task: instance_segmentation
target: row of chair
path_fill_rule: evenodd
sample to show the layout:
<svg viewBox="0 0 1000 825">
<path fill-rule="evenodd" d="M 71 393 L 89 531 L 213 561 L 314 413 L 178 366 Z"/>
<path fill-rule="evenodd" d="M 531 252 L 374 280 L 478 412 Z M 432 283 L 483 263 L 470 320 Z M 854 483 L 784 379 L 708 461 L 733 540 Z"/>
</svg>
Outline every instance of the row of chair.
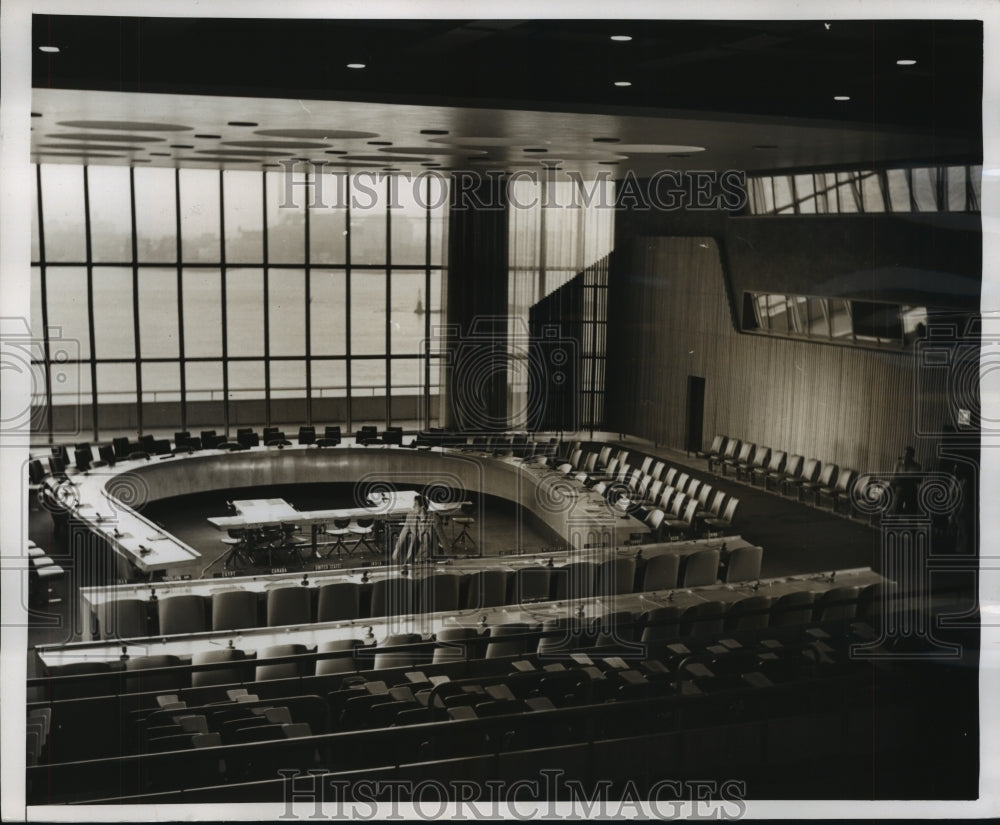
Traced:
<svg viewBox="0 0 1000 825">
<path fill-rule="evenodd" d="M 65 577 L 65 569 L 32 540 L 28 540 L 26 547 L 27 555 L 29 559 L 29 607 L 42 608 L 62 600 L 53 595 L 53 585 Z"/>
<path fill-rule="evenodd" d="M 691 695 L 733 688 L 732 677 L 752 673 L 758 676 L 742 681 L 759 688 L 784 683 L 822 668 L 829 674 L 838 657 L 847 623 L 826 624 L 823 648 L 816 648 L 815 638 L 799 629 L 778 639 L 771 630 L 742 632 L 739 645 L 718 645 L 716 634 L 685 638 L 685 644 L 651 650 L 640 659 L 616 636 L 600 647 L 573 646 L 571 654 L 556 658 L 554 646 L 525 656 L 525 645 L 514 647 L 501 636 L 489 645 L 505 645 L 506 658 L 489 657 L 458 671 L 446 664 L 422 664 L 419 658 L 390 660 L 389 666 L 351 676 L 348 668 L 330 672 L 342 676 L 323 691 L 317 681 L 290 676 L 296 664 L 256 665 L 257 680 L 249 683 L 239 667 L 253 664 L 236 651 L 217 651 L 212 658 L 232 680 L 221 703 L 201 687 L 179 690 L 151 671 L 144 687 L 172 692 L 151 705 L 127 714 L 124 738 L 133 749 L 165 733 L 164 726 L 177 723 L 176 717 L 209 716 L 216 721 L 197 732 L 223 731 L 222 724 L 254 713 L 250 708 L 285 708 L 289 713 L 277 722 L 307 724 L 314 733 L 419 722 L 541 710 L 587 703 L 634 699 L 665 692 Z M 81 712 L 99 699 L 55 703 L 56 722 L 87 719 Z M 61 761 L 109 751 L 80 741 L 76 754 L 64 741 L 56 751 Z M 543 701 L 526 707 L 505 706 L 512 698 L 522 702 L 533 696 Z M 379 703 L 400 703 L 373 716 L 368 712 Z M 291 654 L 291 645 L 273 649 L 274 655 Z M 319 696 L 304 696 L 318 691 L 327 696 L 326 708 Z M 480 709 L 480 701 L 502 703 Z M 850 656 L 842 657 L 842 666 L 851 666 Z M 680 687 L 685 681 L 696 689 L 689 691 Z M 260 679 L 262 667 L 273 669 Z M 134 677 L 140 681 L 144 674 L 136 669 Z M 453 713 L 456 706 L 470 709 Z M 401 718 L 397 712 L 414 711 Z"/>
<path fill-rule="evenodd" d="M 416 633 L 390 634 L 377 646 L 374 639 L 337 639 L 322 643 L 311 651 L 299 643 L 266 647 L 253 657 L 234 647 L 195 652 L 190 659 L 194 670 L 182 668 L 182 658 L 170 654 L 127 657 L 124 668 L 130 674 L 126 687 L 127 692 L 180 689 L 187 686 L 198 687 L 390 668 L 418 666 L 471 659 L 490 659 L 529 654 L 556 654 L 596 647 L 642 645 L 630 654 L 663 655 L 673 644 L 740 632 L 792 627 L 805 624 L 852 620 L 858 617 L 877 625 L 885 591 L 880 584 L 862 588 L 847 586 L 816 593 L 809 590 L 794 591 L 774 599 L 765 595 L 749 595 L 734 603 L 707 601 L 682 609 L 676 605 L 659 606 L 636 616 L 628 611 L 609 612 L 594 618 L 553 618 L 534 625 L 522 621 L 492 626 L 484 631 L 469 627 L 443 628 L 428 642 Z M 112 673 L 119 663 L 91 662 L 49 667 L 48 676 Z M 310 654 L 342 654 L 318 657 Z M 286 658 L 278 662 L 259 662 Z"/>
<path fill-rule="evenodd" d="M 816 459 L 793 454 L 722 435 L 716 435 L 709 450 L 697 454 L 706 459 L 710 471 L 717 469 L 725 476 L 731 469 L 738 480 L 745 480 L 755 486 L 758 481 L 765 490 L 773 488 L 784 496 L 794 491 L 798 501 L 809 501 L 817 507 L 828 501 L 834 512 L 841 512 L 842 506 L 847 514 L 853 514 L 852 499 L 853 489 L 859 477 L 858 471 L 851 468 L 842 468 L 833 462 L 822 463 Z"/>
<path fill-rule="evenodd" d="M 759 578 L 762 555 L 761 547 L 738 547 L 723 555 L 722 548 L 703 548 L 685 556 L 667 551 L 636 560 L 632 555 L 595 562 L 573 562 L 557 567 L 527 567 L 510 574 L 504 570 L 484 570 L 469 574 L 440 573 L 413 579 L 401 576 L 378 579 L 369 588 L 354 582 L 335 582 L 315 587 L 294 585 L 274 588 L 263 594 L 250 590 L 233 589 L 214 593 L 209 597 L 193 594 L 161 598 L 110 600 L 102 604 L 99 613 L 100 632 L 103 638 L 127 638 L 242 629 L 263 626 L 287 626 L 424 612 L 438 612 L 665 590 L 727 582 L 752 581 Z"/>
<path fill-rule="evenodd" d="M 663 673 L 664 663 L 653 661 L 623 670 L 603 661 L 564 673 L 549 671 L 532 676 L 470 681 L 454 687 L 443 685 L 436 696 L 425 695 L 437 719 L 442 709 L 448 716 L 440 721 L 426 721 L 427 710 L 418 699 L 415 717 L 399 707 L 374 711 L 375 706 L 411 702 L 404 692 L 396 696 L 370 683 L 358 686 L 351 696 L 326 694 L 331 724 L 333 709 L 354 700 L 353 710 L 367 721 L 388 720 L 397 727 L 333 733 L 295 740 L 280 738 L 186 751 L 184 760 L 171 753 L 155 753 L 48 765 L 28 772 L 28 792 L 31 803 L 109 799 L 157 789 L 206 788 L 201 801 L 256 798 L 248 787 L 232 784 L 238 795 L 225 796 L 220 782 L 236 783 L 259 777 L 274 777 L 275 766 L 303 770 L 318 768 L 342 775 L 345 789 L 352 779 L 390 776 L 379 767 L 421 761 L 424 777 L 444 780 L 468 776 L 461 766 L 495 759 L 498 752 L 519 764 L 518 777 L 538 779 L 537 767 L 570 766 L 570 777 L 577 776 L 570 755 L 599 741 L 640 748 L 641 759 L 630 762 L 630 766 L 649 760 L 650 742 L 631 741 L 628 737 L 670 734 L 677 739 L 662 742 L 662 757 L 670 761 L 672 777 L 682 740 L 690 776 L 705 775 L 706 766 L 721 770 L 726 761 L 713 749 L 706 751 L 706 731 L 726 732 L 734 720 L 751 727 L 770 720 L 799 723 L 811 737 L 816 727 L 807 724 L 814 713 L 835 714 L 872 700 L 870 679 L 865 668 L 852 668 L 852 676 L 827 678 L 824 686 L 816 677 L 817 649 L 805 646 L 786 652 L 788 679 L 763 688 L 760 677 L 741 678 L 755 672 L 749 658 L 735 654 L 731 663 L 725 653 L 702 667 L 719 671 L 711 677 L 673 670 Z M 252 710 L 229 706 L 179 708 L 183 715 L 205 716 L 221 731 L 228 722 L 251 719 Z M 596 687 L 601 691 L 626 690 L 611 701 L 579 703 L 580 692 Z M 768 725 L 767 733 L 776 752 L 783 742 L 797 743 L 791 728 Z M 320 716 L 321 695 L 299 695 L 270 704 L 312 706 Z M 170 710 L 149 722 L 178 723 Z M 460 690 L 473 696 L 471 703 L 453 700 Z M 512 700 L 523 707 L 496 707 Z M 605 759 L 618 751 L 604 747 Z M 495 770 L 481 774 L 483 779 L 497 775 Z M 414 699 L 426 688 L 413 687 Z M 843 659 L 839 643 L 833 656 Z"/>
<path fill-rule="evenodd" d="M 630 511 L 644 519 L 653 532 L 650 540 L 656 541 L 663 537 L 682 538 L 704 530 L 710 537 L 730 530 L 740 501 L 712 488 L 683 470 L 646 455 L 639 466 L 628 465 L 629 451 L 621 449 L 612 456 L 612 448 L 606 445 L 598 450 L 586 450 L 580 447 L 570 450 L 568 460 L 556 465 L 556 469 L 601 493 L 613 504 L 625 500 Z"/>
</svg>

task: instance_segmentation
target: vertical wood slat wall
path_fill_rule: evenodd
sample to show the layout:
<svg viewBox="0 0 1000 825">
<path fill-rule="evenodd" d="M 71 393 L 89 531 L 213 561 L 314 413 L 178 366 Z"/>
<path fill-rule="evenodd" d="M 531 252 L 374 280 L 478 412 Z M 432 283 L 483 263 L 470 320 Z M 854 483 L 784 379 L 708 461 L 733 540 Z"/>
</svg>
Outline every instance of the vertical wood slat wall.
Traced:
<svg viewBox="0 0 1000 825">
<path fill-rule="evenodd" d="M 628 247 L 616 251 L 609 278 L 609 318 L 608 427 L 682 450 L 685 442 L 687 375 L 705 377 L 706 389 L 703 432 L 706 446 L 717 433 L 862 470 L 891 469 L 904 446 L 912 443 L 924 468 L 935 466 L 936 437 L 949 417 L 946 377 L 921 373 L 921 397 L 916 397 L 916 359 L 913 352 L 885 352 L 741 334 L 734 330 L 729 312 L 718 247 L 712 238 L 648 237 L 634 239 Z M 921 438 L 915 429 L 918 418 L 929 437 Z"/>
</svg>

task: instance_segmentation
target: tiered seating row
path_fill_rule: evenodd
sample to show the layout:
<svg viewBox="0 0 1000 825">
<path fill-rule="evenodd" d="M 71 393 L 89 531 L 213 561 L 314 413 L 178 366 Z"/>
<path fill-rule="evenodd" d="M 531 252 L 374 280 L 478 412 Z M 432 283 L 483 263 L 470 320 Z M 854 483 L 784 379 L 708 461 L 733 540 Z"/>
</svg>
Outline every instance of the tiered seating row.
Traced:
<svg viewBox="0 0 1000 825">
<path fill-rule="evenodd" d="M 183 755 L 158 753 L 48 764 L 28 771 L 29 795 L 36 801 L 74 801 L 273 777 L 277 767 L 338 771 L 388 767 L 429 759 L 480 758 L 504 759 L 504 754 L 545 745 L 589 744 L 613 736 L 637 736 L 669 730 L 683 737 L 696 730 L 738 722 L 766 725 L 774 718 L 838 714 L 868 694 L 866 666 L 854 663 L 846 653 L 849 643 L 872 637 L 861 625 L 854 632 L 840 624 L 807 630 L 783 641 L 764 635 L 706 639 L 706 644 L 671 652 L 671 656 L 626 664 L 627 649 L 611 648 L 605 659 L 540 657 L 493 660 L 494 674 L 477 670 L 470 678 L 432 683 L 429 675 L 404 669 L 378 672 L 378 679 L 351 685 L 347 678 L 323 700 L 319 694 L 274 694 L 260 701 L 155 710 L 132 720 L 141 749 L 156 739 L 186 735 L 168 732 L 167 737 L 149 736 L 167 718 L 177 727 L 198 727 Z M 286 725 L 308 725 L 312 736 L 295 736 Z M 363 726 L 363 735 L 321 731 Z M 274 737 L 273 741 L 250 742 L 255 736 Z M 274 713 L 253 713 L 269 705 Z M 84 700 L 76 703 L 78 713 L 87 707 Z M 409 698 L 424 694 L 427 704 Z M 218 735 L 207 740 L 193 741 L 207 734 Z"/>
</svg>

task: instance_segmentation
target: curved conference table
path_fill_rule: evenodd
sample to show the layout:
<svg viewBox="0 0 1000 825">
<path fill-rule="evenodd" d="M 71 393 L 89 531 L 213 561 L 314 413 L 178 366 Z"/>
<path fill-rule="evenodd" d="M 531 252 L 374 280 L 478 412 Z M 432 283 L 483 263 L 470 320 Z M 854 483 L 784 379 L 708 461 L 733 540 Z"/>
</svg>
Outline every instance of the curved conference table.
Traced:
<svg viewBox="0 0 1000 825">
<path fill-rule="evenodd" d="M 482 504 L 484 494 L 499 497 L 527 509 L 558 535 L 569 549 L 619 546 L 650 531 L 642 521 L 608 504 L 600 494 L 535 461 L 445 448 L 419 449 L 382 446 L 321 448 L 315 446 L 255 447 L 242 451 L 204 450 L 188 454 L 124 461 L 72 475 L 57 492 L 74 520 L 90 530 L 133 567 L 134 579 L 160 572 L 165 579 L 196 578 L 210 559 L 143 516 L 140 510 L 148 502 L 180 495 L 248 487 L 341 482 L 355 483 L 355 501 L 359 508 L 370 507 L 370 493 L 390 493 L 381 507 L 387 516 L 403 517 L 392 498 L 393 489 L 430 489 L 428 498 L 435 503 L 473 501 Z"/>
</svg>

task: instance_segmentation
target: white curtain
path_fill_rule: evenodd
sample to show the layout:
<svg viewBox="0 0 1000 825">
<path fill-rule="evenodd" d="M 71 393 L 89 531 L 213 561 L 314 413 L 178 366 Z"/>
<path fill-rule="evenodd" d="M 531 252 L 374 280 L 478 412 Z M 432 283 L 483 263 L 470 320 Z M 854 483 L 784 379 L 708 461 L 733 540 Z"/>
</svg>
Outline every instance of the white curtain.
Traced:
<svg viewBox="0 0 1000 825">
<path fill-rule="evenodd" d="M 508 188 L 509 281 L 508 286 L 508 395 L 507 412 L 511 429 L 525 428 L 528 399 L 528 320 L 530 307 L 611 251 L 614 237 L 614 181 L 607 179 L 585 181 L 579 180 L 551 180 L 539 176 L 533 179 L 512 179 Z"/>
</svg>

